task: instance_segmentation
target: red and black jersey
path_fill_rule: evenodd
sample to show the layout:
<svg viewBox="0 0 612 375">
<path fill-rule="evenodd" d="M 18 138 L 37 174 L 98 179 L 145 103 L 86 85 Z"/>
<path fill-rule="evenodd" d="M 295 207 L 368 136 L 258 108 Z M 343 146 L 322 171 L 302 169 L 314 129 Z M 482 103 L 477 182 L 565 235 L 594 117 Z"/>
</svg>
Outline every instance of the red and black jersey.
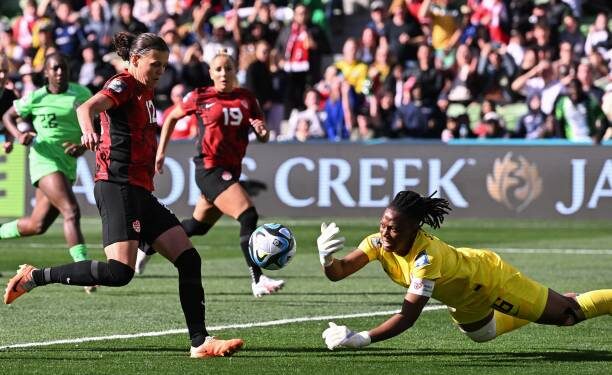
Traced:
<svg viewBox="0 0 612 375">
<path fill-rule="evenodd" d="M 218 92 L 212 87 L 203 87 L 194 90 L 187 95 L 182 104 L 183 110 L 188 114 L 197 113 L 201 120 L 200 125 L 200 140 L 197 145 L 198 151 L 198 156 L 202 157 L 205 168 L 221 167 L 236 175 L 241 173 L 241 164 L 247 148 L 250 125 L 250 119 L 263 119 L 263 113 L 254 95 L 246 89 L 238 88 L 229 93 Z"/>
<path fill-rule="evenodd" d="M 156 112 L 153 102 L 153 90 L 148 89 L 140 83 L 126 71 L 116 75 L 108 80 L 100 92 L 112 100 L 115 105 L 101 114 L 101 124 L 102 128 L 101 141 L 96 156 L 96 168 L 95 181 L 102 180 L 129 184 L 142 187 L 150 191 L 154 190 L 153 183 L 154 171 L 157 143 L 156 132 L 157 126 Z"/>
</svg>

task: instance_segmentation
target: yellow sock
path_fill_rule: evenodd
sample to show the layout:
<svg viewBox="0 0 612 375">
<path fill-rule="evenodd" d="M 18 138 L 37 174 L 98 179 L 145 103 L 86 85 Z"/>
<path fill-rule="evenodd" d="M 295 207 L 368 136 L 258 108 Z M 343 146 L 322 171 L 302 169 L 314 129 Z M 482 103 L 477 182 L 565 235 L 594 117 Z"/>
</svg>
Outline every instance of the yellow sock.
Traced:
<svg viewBox="0 0 612 375">
<path fill-rule="evenodd" d="M 498 311 L 494 311 L 494 316 L 496 327 L 496 337 L 508 332 L 515 330 L 531 322 L 521 319 L 502 313 Z"/>
<path fill-rule="evenodd" d="M 597 290 L 584 293 L 577 296 L 576 299 L 584 314 L 587 319 L 607 314 L 612 315 L 612 289 L 605 289 L 601 290 Z"/>
</svg>

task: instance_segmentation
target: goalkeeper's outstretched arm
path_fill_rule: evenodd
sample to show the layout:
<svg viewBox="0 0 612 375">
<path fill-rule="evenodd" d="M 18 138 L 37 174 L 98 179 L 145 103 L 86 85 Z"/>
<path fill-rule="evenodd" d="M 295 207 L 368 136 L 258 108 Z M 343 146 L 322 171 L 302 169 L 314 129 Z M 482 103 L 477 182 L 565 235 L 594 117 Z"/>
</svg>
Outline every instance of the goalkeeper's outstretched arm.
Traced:
<svg viewBox="0 0 612 375">
<path fill-rule="evenodd" d="M 398 335 L 412 327 L 420 315 L 430 297 L 417 295 L 411 293 L 407 293 L 403 302 L 402 308 L 400 312 L 394 315 L 378 326 L 369 331 L 369 334 L 372 342 L 382 341 Z"/>
<path fill-rule="evenodd" d="M 327 278 L 332 281 L 339 281 L 356 272 L 368 264 L 369 260 L 366 254 L 362 250 L 356 249 L 347 254 L 344 258 L 338 259 L 333 258 L 330 264 L 324 267 L 324 272 Z"/>
<path fill-rule="evenodd" d="M 321 334 L 328 348 L 333 351 L 337 347 L 360 348 L 364 347 L 374 342 L 385 340 L 391 338 L 400 334 L 412 326 L 418 318 L 429 298 L 429 297 L 407 293 L 400 313 L 394 315 L 377 327 L 369 331 L 356 332 L 343 325 L 338 325 L 333 322 L 329 322 L 329 327 Z"/>
</svg>

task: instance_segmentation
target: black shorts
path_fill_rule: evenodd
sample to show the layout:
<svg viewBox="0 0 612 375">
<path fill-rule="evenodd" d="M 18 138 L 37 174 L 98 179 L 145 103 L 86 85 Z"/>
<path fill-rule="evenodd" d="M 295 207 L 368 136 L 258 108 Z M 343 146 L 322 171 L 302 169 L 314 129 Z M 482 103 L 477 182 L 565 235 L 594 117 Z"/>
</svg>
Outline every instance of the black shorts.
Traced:
<svg viewBox="0 0 612 375">
<path fill-rule="evenodd" d="M 202 194 L 203 194 L 207 201 L 213 203 L 216 198 L 231 185 L 238 182 L 240 176 L 228 171 L 221 167 L 216 167 L 205 169 L 201 159 L 195 157 L 193 161 L 195 165 L 195 181 Z"/>
<path fill-rule="evenodd" d="M 146 189 L 136 186 L 105 181 L 96 181 L 94 189 L 94 194 L 97 206 L 102 220 L 103 236 L 103 246 L 105 247 L 114 243 L 131 240 L 144 241 L 151 244 L 162 234 L 168 230 L 180 224 L 177 218 L 166 206 L 162 204 Z"/>
</svg>

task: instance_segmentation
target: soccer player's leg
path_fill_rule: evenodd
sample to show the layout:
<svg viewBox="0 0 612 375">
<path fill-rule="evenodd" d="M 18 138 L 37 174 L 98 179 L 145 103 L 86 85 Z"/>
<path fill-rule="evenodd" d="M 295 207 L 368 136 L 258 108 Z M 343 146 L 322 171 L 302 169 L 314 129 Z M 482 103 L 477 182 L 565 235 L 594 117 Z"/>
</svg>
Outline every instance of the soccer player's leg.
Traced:
<svg viewBox="0 0 612 375">
<path fill-rule="evenodd" d="M 214 200 L 214 204 L 224 213 L 236 219 L 240 224 L 240 246 L 251 275 L 252 281 L 252 292 L 255 297 L 260 297 L 274 293 L 281 289 L 284 285 L 284 280 L 277 280 L 263 275 L 261 268 L 251 260 L 248 247 L 250 236 L 256 228 L 258 219 L 258 214 L 248 195 L 242 186 L 238 183 L 234 183 L 228 187 Z"/>
<path fill-rule="evenodd" d="M 563 295 L 549 289 L 549 295 L 546 303 L 546 307 L 537 322 L 543 324 L 550 324 L 562 326 L 570 326 L 578 323 L 584 320 L 604 315 L 612 315 L 612 290 L 606 289 L 592 291 L 581 294 L 576 294 L 572 293 Z"/>
<path fill-rule="evenodd" d="M 33 284 L 28 284 L 29 290 L 36 286 L 40 286 L 52 283 L 59 283 L 67 285 L 90 286 L 100 285 L 116 287 L 123 286 L 130 282 L 134 274 L 133 270 L 141 227 L 140 222 L 143 195 L 142 190 L 126 185 L 98 181 L 94 188 L 94 192 L 102 220 L 103 244 L 109 262 L 103 262 L 87 260 L 49 268 L 33 269 L 29 271 Z M 5 303 L 9 303 L 24 293 L 12 293 L 8 287 L 5 296 Z M 22 269 L 8 284 L 16 278 L 28 280 Z M 147 191 L 145 197 L 151 195 Z M 17 291 L 22 290 L 16 286 Z"/>
<path fill-rule="evenodd" d="M 190 237 L 197 235 L 202 236 L 208 233 L 208 232 L 221 217 L 223 214 L 219 209 L 206 199 L 205 195 L 200 195 L 193 212 L 192 217 L 181 221 L 181 224 L 185 230 L 186 234 Z"/>
<path fill-rule="evenodd" d="M 61 172 L 57 171 L 42 177 L 38 182 L 38 188 L 42 191 L 49 201 L 60 213 L 63 217 L 64 221 L 63 226 L 65 239 L 69 246 L 69 253 L 75 262 L 83 261 L 88 259 L 87 249 L 80 226 L 80 210 L 75 196 L 72 190 L 72 186 L 65 175 Z"/>
<path fill-rule="evenodd" d="M 588 319 L 604 315 L 612 315 L 612 289 L 603 289 L 601 290 L 595 290 L 580 294 L 576 296 L 576 300 L 580 307 L 586 319 Z"/>
<path fill-rule="evenodd" d="M 183 220 L 181 224 L 188 237 L 195 235 L 205 235 L 214 225 L 222 215 L 222 214 L 214 205 L 207 201 L 202 194 L 196 205 L 192 218 Z M 137 274 L 142 274 L 151 258 L 156 252 L 152 245 L 141 238 L 135 266 L 135 270 Z"/>
<path fill-rule="evenodd" d="M 39 235 L 45 233 L 55 220 L 59 214 L 59 212 L 51 203 L 45 194 L 41 190 L 37 188 L 35 192 L 35 204 L 30 216 L 24 217 L 5 223 L 0 226 L 0 239 L 5 239 L 22 237 Z"/>
<path fill-rule="evenodd" d="M 139 274 L 143 274 L 146 267 L 151 258 L 156 252 L 151 245 L 146 242 L 142 237 L 139 243 L 138 248 L 135 266 L 135 273 L 141 275 Z"/>
<path fill-rule="evenodd" d="M 474 310 L 458 310 L 450 311 L 453 319 L 461 331 L 472 340 L 476 342 L 487 342 L 501 335 L 517 329 L 529 323 L 529 321 L 517 318 L 498 311 L 486 306 L 482 306 L 482 308 Z M 481 319 L 477 317 L 485 315 Z"/>
<path fill-rule="evenodd" d="M 150 216 L 156 219 L 148 223 L 150 230 L 144 233 L 148 240 L 154 239 L 152 243 L 159 253 L 172 262 L 179 272 L 179 296 L 191 341 L 190 356 L 197 358 L 223 356 L 229 356 L 242 347 L 243 341 L 239 339 L 223 340 L 212 337 L 205 328 L 205 300 L 201 277 L 201 259 L 179 222 L 166 208 L 160 205 L 156 206 L 152 204 L 151 209 L 155 214 Z"/>
</svg>

